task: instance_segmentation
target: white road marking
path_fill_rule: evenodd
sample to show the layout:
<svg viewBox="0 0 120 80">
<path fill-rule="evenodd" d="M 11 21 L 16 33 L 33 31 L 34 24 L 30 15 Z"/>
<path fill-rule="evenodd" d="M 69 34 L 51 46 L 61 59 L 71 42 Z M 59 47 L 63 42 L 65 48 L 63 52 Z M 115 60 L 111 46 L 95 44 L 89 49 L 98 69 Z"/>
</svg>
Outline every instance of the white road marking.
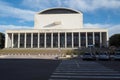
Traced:
<svg viewBox="0 0 120 80">
<path fill-rule="evenodd" d="M 53 75 L 50 77 L 54 78 L 52 77 L 57 78 L 76 78 L 74 79 L 79 78 L 98 78 L 111 79 L 120 79 L 120 76 L 73 76 L 69 75 L 71 76 L 67 75 Z"/>
<path fill-rule="evenodd" d="M 110 73 L 52 73 L 55 75 L 59 75 L 57 74 L 62 75 L 84 75 L 88 76 L 86 75 L 90 76 L 88 75 L 94 76 L 92 75 L 97 76 L 101 75 L 104 76 L 102 75 L 109 76 L 120 76 L 119 72 L 118 74 L 114 73 L 116 74 Z"/>
<path fill-rule="evenodd" d="M 88 78 L 92 79 L 92 78 L 96 79 L 94 78 L 99 79 L 120 79 L 120 73 L 117 71 L 115 71 L 106 67 L 105 67 L 102 65 L 98 63 L 92 61 L 88 62 L 90 61 L 84 61 L 68 60 L 63 60 L 59 65 L 51 76 L 49 80 L 69 80 L 69 79 L 71 80 L 78 79 L 76 80 L 80 79 L 84 79 Z"/>
<path fill-rule="evenodd" d="M 117 71 L 54 71 L 57 72 L 65 72 L 63 73 L 67 72 L 71 73 L 73 72 L 76 73 L 74 72 L 79 73 L 88 72 L 86 73 L 91 72 L 89 73 L 96 72 L 119 72 Z"/>
</svg>

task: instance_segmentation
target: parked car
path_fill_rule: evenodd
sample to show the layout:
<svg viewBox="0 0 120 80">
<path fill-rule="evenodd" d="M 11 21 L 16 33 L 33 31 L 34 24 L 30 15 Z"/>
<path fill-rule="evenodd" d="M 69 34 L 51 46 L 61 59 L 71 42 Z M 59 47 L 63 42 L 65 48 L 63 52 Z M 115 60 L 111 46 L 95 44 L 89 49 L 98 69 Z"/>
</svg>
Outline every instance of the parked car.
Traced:
<svg viewBox="0 0 120 80">
<path fill-rule="evenodd" d="M 101 53 L 99 53 L 97 59 L 100 60 L 109 60 L 110 58 L 109 54 L 105 52 Z"/>
<path fill-rule="evenodd" d="M 82 59 L 85 60 L 95 60 L 96 59 L 94 55 L 91 53 L 86 52 L 86 53 L 83 54 Z"/>
<path fill-rule="evenodd" d="M 120 52 L 116 52 L 113 57 L 114 60 L 120 60 Z"/>
</svg>

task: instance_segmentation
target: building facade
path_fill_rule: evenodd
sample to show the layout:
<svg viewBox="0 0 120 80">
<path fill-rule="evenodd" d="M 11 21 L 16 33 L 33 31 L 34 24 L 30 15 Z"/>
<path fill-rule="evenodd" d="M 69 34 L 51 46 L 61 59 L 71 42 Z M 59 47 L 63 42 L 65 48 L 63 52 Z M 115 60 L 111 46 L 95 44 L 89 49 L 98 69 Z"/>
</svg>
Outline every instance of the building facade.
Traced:
<svg viewBox="0 0 120 80">
<path fill-rule="evenodd" d="M 88 47 L 92 45 L 92 46 L 99 47 L 105 47 L 107 46 L 108 36 L 108 31 L 107 29 L 97 28 L 84 28 L 83 25 L 83 15 L 81 12 L 74 10 L 66 8 L 52 8 L 50 9 L 44 10 L 35 14 L 34 25 L 34 29 L 20 30 L 6 30 L 6 37 L 5 48 L 29 48 L 54 49 L 58 48 L 65 49 L 74 49 L 84 47 Z"/>
</svg>

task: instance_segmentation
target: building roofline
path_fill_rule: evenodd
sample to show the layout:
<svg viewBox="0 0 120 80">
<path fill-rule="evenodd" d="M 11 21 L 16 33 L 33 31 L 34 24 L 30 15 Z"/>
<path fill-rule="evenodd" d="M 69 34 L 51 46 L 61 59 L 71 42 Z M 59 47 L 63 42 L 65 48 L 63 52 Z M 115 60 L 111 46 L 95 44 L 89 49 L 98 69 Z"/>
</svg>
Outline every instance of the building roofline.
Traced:
<svg viewBox="0 0 120 80">
<path fill-rule="evenodd" d="M 69 8 L 63 7 L 52 7 L 54 8 L 49 8 L 42 10 L 38 12 L 37 13 L 37 14 L 41 14 L 46 11 L 51 10 L 58 9 L 62 9 L 69 10 L 75 12 L 79 14 L 82 14 L 82 12 L 80 11 Z"/>
</svg>

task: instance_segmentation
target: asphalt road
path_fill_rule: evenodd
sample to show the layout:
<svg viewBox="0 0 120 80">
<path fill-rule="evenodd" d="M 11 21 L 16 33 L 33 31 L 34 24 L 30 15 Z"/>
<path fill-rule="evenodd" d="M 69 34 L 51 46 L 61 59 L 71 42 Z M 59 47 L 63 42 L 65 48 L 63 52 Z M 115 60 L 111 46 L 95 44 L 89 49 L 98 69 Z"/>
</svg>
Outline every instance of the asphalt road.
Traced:
<svg viewBox="0 0 120 80">
<path fill-rule="evenodd" d="M 48 80 L 50 76 L 56 68 L 60 62 L 60 60 L 48 60 L 32 59 L 0 59 L 0 80 Z"/>
<path fill-rule="evenodd" d="M 90 76 L 93 77 L 97 77 L 94 75 L 103 75 L 103 77 L 105 77 L 104 75 L 113 74 L 111 75 L 119 74 L 120 72 L 120 61 L 82 61 L 78 59 L 76 61 L 75 59 L 71 60 L 62 60 L 64 61 L 58 60 L 51 60 L 33 59 L 0 59 L 0 80 L 57 80 L 57 78 L 62 78 L 64 79 L 66 77 L 70 79 L 71 80 L 80 80 L 78 79 L 87 80 L 114 80 L 111 78 L 105 78 L 107 79 L 101 78 L 90 78 Z M 84 76 L 89 77 L 87 78 L 81 78 Z M 118 77 L 117 79 L 113 79 L 115 80 L 119 80 Z"/>
<path fill-rule="evenodd" d="M 114 61 L 96 61 L 106 67 L 110 68 L 116 71 L 119 71 L 120 73 L 120 61 L 116 61 L 112 60 Z"/>
</svg>

